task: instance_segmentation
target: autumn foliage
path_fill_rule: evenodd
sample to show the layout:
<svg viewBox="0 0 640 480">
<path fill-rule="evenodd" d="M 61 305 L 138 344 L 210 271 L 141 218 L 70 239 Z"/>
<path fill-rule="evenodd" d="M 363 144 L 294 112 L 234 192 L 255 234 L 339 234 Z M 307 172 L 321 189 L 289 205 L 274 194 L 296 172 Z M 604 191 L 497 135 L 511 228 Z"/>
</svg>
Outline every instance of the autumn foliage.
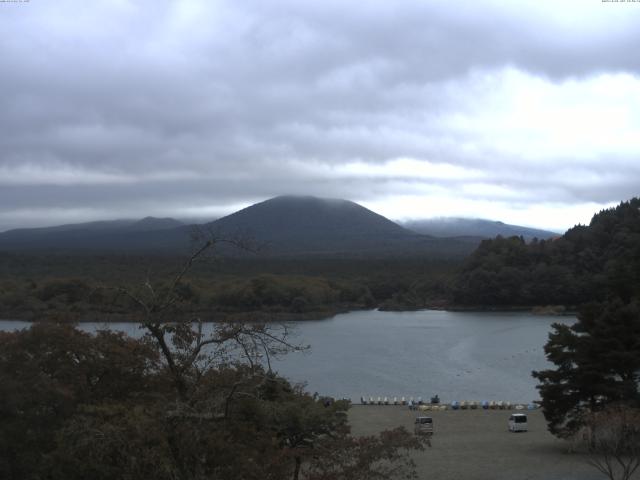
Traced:
<svg viewBox="0 0 640 480">
<path fill-rule="evenodd" d="M 413 466 L 408 453 L 422 448 L 421 442 L 402 429 L 367 438 L 351 437 L 347 421 L 348 403 L 313 397 L 262 367 L 240 362 L 234 364 L 210 363 L 186 373 L 186 389 L 181 391 L 171 370 L 151 337 L 135 340 L 107 330 L 90 336 L 69 325 L 35 324 L 28 330 L 0 334 L 0 475 L 4 479 L 194 479 L 257 479 L 312 478 L 318 480 L 357 478 L 386 478 L 393 472 L 411 479 Z"/>
</svg>

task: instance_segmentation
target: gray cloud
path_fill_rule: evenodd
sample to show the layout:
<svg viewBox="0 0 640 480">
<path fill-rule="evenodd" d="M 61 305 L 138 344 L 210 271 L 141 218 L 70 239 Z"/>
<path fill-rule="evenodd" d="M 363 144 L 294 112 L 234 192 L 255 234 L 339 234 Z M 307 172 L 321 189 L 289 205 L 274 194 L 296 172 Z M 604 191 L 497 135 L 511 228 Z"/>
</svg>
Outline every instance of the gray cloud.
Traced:
<svg viewBox="0 0 640 480">
<path fill-rule="evenodd" d="M 364 4 L 257 0 L 246 2 L 36 2 L 0 5 L 0 70 L 3 79 L 0 107 L 0 228 L 57 221 L 95 215 L 117 217 L 167 212 L 220 211 L 282 193 L 305 193 L 374 202 L 378 197 L 451 195 L 451 191 L 466 196 L 469 214 L 478 200 L 522 207 L 543 201 L 557 206 L 593 203 L 604 205 L 637 194 L 639 145 L 631 137 L 640 130 L 640 120 L 627 111 L 619 112 L 622 123 L 610 139 L 589 133 L 602 113 L 605 122 L 609 102 L 617 108 L 623 100 L 607 97 L 607 87 L 637 94 L 639 83 L 640 6 L 577 2 L 526 2 L 506 7 L 498 2 L 475 2 L 464 7 L 436 2 L 368 2 Z M 482 173 L 482 177 L 421 175 L 394 170 L 394 161 L 411 158 L 435 171 L 443 165 Z M 567 118 L 590 119 L 583 132 L 556 138 L 544 118 L 568 111 Z M 521 110 L 517 103 L 531 93 L 541 96 L 539 113 L 535 102 Z M 561 103 L 572 91 L 584 92 L 585 107 L 580 111 L 580 101 Z M 387 174 L 371 175 L 361 164 L 388 168 Z M 408 216 L 406 211 L 388 212 L 392 216 Z"/>
</svg>

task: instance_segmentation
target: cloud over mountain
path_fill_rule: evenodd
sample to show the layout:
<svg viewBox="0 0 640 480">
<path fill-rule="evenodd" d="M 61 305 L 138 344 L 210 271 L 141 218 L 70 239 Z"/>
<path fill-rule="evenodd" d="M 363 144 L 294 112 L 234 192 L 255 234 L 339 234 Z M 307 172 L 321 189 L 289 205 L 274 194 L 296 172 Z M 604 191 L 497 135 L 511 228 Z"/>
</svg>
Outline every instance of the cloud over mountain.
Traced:
<svg viewBox="0 0 640 480">
<path fill-rule="evenodd" d="M 450 215 L 478 216 L 559 229 L 587 220 L 593 211 L 637 194 L 640 175 L 640 60 L 638 56 L 640 4 L 620 5 L 590 2 L 475 2 L 464 6 L 435 2 L 307 2 L 254 0 L 246 2 L 34 2 L 0 5 L 2 91 L 0 97 L 0 228 L 132 215 L 217 216 L 262 199 L 284 193 L 351 198 L 392 218 Z"/>
</svg>

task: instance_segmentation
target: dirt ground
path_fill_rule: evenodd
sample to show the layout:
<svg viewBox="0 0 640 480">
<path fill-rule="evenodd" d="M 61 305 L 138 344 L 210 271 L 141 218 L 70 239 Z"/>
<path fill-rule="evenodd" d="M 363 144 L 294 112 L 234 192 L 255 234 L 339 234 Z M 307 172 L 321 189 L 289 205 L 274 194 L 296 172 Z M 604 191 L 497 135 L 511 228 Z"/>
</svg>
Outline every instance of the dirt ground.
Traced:
<svg viewBox="0 0 640 480">
<path fill-rule="evenodd" d="M 432 441 L 432 447 L 418 453 L 414 457 L 420 479 L 461 480 L 597 480 L 606 478 L 586 462 L 586 455 L 568 452 L 568 443 L 557 439 L 548 432 L 542 411 L 527 411 L 529 432 L 511 433 L 507 429 L 510 410 L 481 410 L 433 411 L 419 413 L 433 418 L 435 432 Z M 371 406 L 354 405 L 348 413 L 353 435 L 370 435 L 386 429 L 404 426 L 412 432 L 414 419 L 418 413 L 401 406 Z"/>
</svg>

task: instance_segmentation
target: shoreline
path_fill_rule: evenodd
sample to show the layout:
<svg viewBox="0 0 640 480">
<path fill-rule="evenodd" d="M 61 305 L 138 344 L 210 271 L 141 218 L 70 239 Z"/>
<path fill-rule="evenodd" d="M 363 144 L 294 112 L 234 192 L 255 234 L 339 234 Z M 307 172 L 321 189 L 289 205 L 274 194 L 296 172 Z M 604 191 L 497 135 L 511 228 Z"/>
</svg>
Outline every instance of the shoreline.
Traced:
<svg viewBox="0 0 640 480">
<path fill-rule="evenodd" d="M 452 305 L 432 305 L 422 308 L 410 308 L 402 309 L 382 307 L 377 309 L 381 311 L 397 312 L 431 310 L 438 311 L 461 312 L 476 312 L 481 313 L 488 312 L 505 313 L 514 312 L 531 313 L 536 315 L 555 316 L 577 316 L 578 310 L 575 306 L 553 305 L 513 306 L 497 306 L 475 305 L 465 306 L 467 305 Z"/>
<path fill-rule="evenodd" d="M 274 312 L 256 311 L 234 312 L 194 312 L 182 314 L 183 318 L 201 318 L 203 323 L 236 322 L 266 322 L 311 321 L 328 319 L 340 314 L 358 311 L 368 310 L 363 308 L 346 308 L 303 312 Z M 75 312 L 46 312 L 41 315 L 33 312 L 23 313 L 12 312 L 5 314 L 0 314 L 0 320 L 31 322 L 86 323 L 141 323 L 140 315 L 109 312 L 93 312 L 85 314 L 79 314 Z"/>
<path fill-rule="evenodd" d="M 445 306 L 430 306 L 423 308 L 410 308 L 402 309 L 378 307 L 372 309 L 352 306 L 325 310 L 302 312 L 272 312 L 256 311 L 234 312 L 209 312 L 206 316 L 200 312 L 203 323 L 233 322 L 262 322 L 319 321 L 331 319 L 337 315 L 361 311 L 404 312 L 437 311 L 467 313 L 529 313 L 540 316 L 573 317 L 577 316 L 577 309 L 563 306 L 472 306 L 449 305 Z M 62 323 L 141 323 L 137 315 L 108 312 L 94 312 L 83 315 L 76 312 L 59 312 L 45 313 L 43 318 L 37 319 L 38 315 L 33 312 L 23 313 L 12 312 L 2 316 L 7 321 L 42 322 L 52 321 Z M 189 314 L 184 317 L 192 318 L 199 315 Z"/>
</svg>

